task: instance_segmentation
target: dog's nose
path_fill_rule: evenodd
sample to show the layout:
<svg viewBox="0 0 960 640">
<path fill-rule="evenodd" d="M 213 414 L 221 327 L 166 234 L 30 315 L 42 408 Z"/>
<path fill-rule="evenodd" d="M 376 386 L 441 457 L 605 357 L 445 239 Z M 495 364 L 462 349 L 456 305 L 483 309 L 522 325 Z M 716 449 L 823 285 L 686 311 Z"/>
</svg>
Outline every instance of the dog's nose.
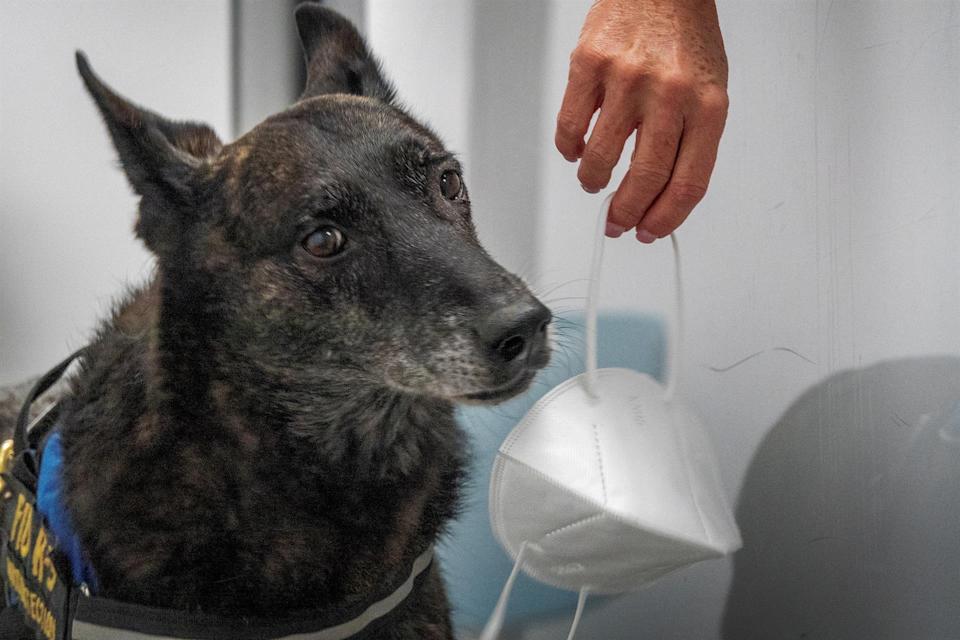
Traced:
<svg viewBox="0 0 960 640">
<path fill-rule="evenodd" d="M 544 345 L 546 341 L 546 329 L 552 317 L 550 310 L 538 301 L 533 299 L 502 307 L 485 317 L 477 328 L 481 339 L 504 363 L 524 360 L 530 353 Z"/>
</svg>

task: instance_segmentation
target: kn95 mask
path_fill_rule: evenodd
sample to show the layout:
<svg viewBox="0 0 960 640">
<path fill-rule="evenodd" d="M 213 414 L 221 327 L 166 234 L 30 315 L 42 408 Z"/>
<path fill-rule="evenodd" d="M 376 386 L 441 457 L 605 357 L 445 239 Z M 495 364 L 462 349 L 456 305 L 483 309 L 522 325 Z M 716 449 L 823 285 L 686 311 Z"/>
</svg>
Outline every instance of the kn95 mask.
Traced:
<svg viewBox="0 0 960 640">
<path fill-rule="evenodd" d="M 673 326 L 666 387 L 646 374 L 622 368 L 597 369 L 597 307 L 605 224 L 611 195 L 605 200 L 598 223 L 587 299 L 586 372 L 561 383 L 538 401 L 502 443 L 493 468 L 489 499 L 491 524 L 497 539 L 516 563 L 480 640 L 495 640 L 502 625 L 510 590 L 519 570 L 551 586 L 577 591 L 580 595 L 569 638 L 573 638 L 588 593 L 612 594 L 635 590 L 668 573 L 702 560 L 721 557 L 740 548 L 741 539 L 723 488 L 707 434 L 694 413 L 675 397 L 682 318 L 682 296 L 679 249 L 672 235 L 677 293 L 677 318 Z"/>
</svg>

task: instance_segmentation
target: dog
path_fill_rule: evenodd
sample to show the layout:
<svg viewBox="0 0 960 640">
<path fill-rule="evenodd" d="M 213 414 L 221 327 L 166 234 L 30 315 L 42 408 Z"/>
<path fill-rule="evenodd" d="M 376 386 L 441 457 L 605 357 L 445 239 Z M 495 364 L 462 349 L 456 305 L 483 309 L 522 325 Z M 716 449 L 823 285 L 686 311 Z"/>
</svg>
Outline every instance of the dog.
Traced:
<svg viewBox="0 0 960 640">
<path fill-rule="evenodd" d="M 77 68 L 108 129 L 130 184 L 141 199 L 134 232 L 156 258 L 156 274 L 147 284 L 129 293 L 92 338 L 60 402 L 64 503 L 103 597 L 143 605 L 218 615 L 275 618 L 307 610 L 338 611 L 365 605 L 385 584 L 396 584 L 457 514 L 458 494 L 464 481 L 465 437 L 453 418 L 456 403 L 496 403 L 521 393 L 550 358 L 547 334 L 551 315 L 519 278 L 495 263 L 478 242 L 460 166 L 430 129 L 405 112 L 358 31 L 343 17 L 316 4 L 303 4 L 295 12 L 307 65 L 306 87 L 297 102 L 227 145 L 205 124 L 169 120 L 130 102 L 105 84 L 79 52 Z M 394 639 L 453 638 L 448 604 L 438 564 L 433 561 L 423 581 L 392 613 L 391 624 L 375 636 Z"/>
</svg>

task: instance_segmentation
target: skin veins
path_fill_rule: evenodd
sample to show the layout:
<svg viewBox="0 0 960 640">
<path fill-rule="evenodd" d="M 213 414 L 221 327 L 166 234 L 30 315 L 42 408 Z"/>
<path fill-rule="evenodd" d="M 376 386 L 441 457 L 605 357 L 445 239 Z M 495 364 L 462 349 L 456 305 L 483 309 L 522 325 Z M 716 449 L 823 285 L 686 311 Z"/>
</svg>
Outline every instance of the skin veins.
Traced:
<svg viewBox="0 0 960 640">
<path fill-rule="evenodd" d="M 706 192 L 727 114 L 727 63 L 714 0 L 597 0 L 589 11 L 571 59 L 568 84 L 557 120 L 556 147 L 570 162 L 580 161 L 578 177 L 585 190 L 595 193 L 606 186 L 630 136 L 637 137 L 629 169 L 618 189 L 609 214 L 608 234 L 615 237 L 636 226 L 638 239 L 647 243 L 667 235 L 679 226 Z M 601 110 L 590 136 L 585 139 L 592 115 Z"/>
</svg>

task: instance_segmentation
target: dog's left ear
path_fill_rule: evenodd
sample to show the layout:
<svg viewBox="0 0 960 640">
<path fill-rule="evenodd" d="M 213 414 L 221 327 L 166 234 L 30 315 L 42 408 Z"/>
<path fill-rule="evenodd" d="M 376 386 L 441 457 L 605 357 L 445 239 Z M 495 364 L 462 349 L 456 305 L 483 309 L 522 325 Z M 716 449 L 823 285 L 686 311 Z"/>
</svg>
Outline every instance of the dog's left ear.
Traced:
<svg viewBox="0 0 960 640">
<path fill-rule="evenodd" d="M 295 12 L 296 22 L 307 64 L 307 82 L 301 99 L 332 93 L 344 93 L 377 98 L 388 103 L 393 101 L 396 92 L 382 74 L 379 63 L 369 51 L 363 39 L 351 22 L 333 10 L 325 8 L 314 2 L 307 2 L 300 5 Z"/>
<path fill-rule="evenodd" d="M 84 53 L 77 51 L 76 58 L 78 71 L 101 113 L 118 153 L 124 170 L 134 190 L 146 199 L 160 196 L 176 204 L 191 199 L 198 167 L 207 159 L 217 154 L 223 145 L 210 127 L 200 123 L 170 121 L 148 110 L 133 104 L 116 93 L 93 72 Z"/>
</svg>

